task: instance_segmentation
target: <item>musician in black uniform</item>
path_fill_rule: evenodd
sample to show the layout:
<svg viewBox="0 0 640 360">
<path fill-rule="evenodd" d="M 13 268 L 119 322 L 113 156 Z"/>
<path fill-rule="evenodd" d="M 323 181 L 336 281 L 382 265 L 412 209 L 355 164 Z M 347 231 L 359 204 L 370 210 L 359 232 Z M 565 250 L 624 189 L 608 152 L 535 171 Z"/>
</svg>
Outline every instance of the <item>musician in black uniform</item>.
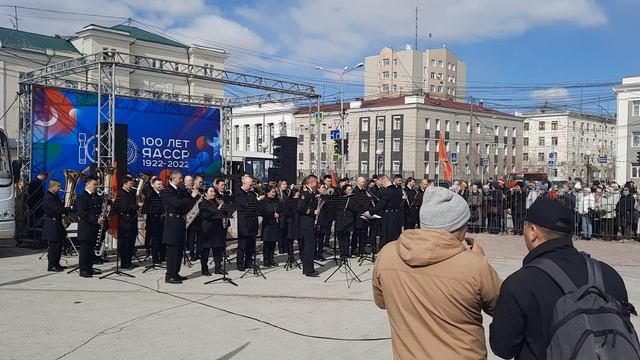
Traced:
<svg viewBox="0 0 640 360">
<path fill-rule="evenodd" d="M 369 182 L 368 193 L 373 201 L 373 203 L 370 209 L 376 206 L 379 202 L 385 190 L 384 186 L 382 184 L 382 177 L 386 177 L 383 175 L 375 175 Z M 368 240 L 367 240 L 371 247 L 371 252 L 376 253 L 381 246 L 378 246 L 378 237 L 381 236 L 381 227 L 382 223 L 381 219 L 369 219 L 369 229 Z"/>
<path fill-rule="evenodd" d="M 335 231 L 338 242 L 340 257 L 345 258 L 349 257 L 349 237 L 354 228 L 355 218 L 354 214 L 356 211 L 356 204 L 353 193 L 353 187 L 349 184 L 345 184 L 341 189 L 342 196 L 346 198 L 344 206 L 342 209 L 336 209 L 335 222 Z"/>
<path fill-rule="evenodd" d="M 102 211 L 104 198 L 97 194 L 97 178 L 90 176 L 85 178 L 84 190 L 78 195 L 75 204 L 76 210 L 78 217 L 78 227 L 77 240 L 80 245 L 79 260 L 79 266 L 80 276 L 89 278 L 93 275 L 101 272 L 92 268 L 94 255 L 93 251 L 98 241 L 101 228 L 106 222 L 102 217 Z"/>
<path fill-rule="evenodd" d="M 373 197 L 368 191 L 366 187 L 366 179 L 363 177 L 358 177 L 356 181 L 356 186 L 354 190 L 354 202 L 358 204 L 355 210 L 355 220 L 354 224 L 355 226 L 351 241 L 351 256 L 359 256 L 364 254 L 366 246 L 368 242 L 368 237 L 369 221 L 361 218 L 361 215 L 371 209 L 375 204 Z"/>
<path fill-rule="evenodd" d="M 319 238 L 318 250 L 321 258 L 316 260 L 324 260 L 322 248 L 325 247 L 329 248 L 330 244 L 331 232 L 333 224 L 335 220 L 334 215 L 328 208 L 324 207 L 321 210 L 320 216 L 318 222 L 319 226 L 318 228 L 321 235 Z M 323 184 L 321 188 L 325 188 L 322 193 L 325 199 L 329 196 L 335 194 L 336 188 L 332 185 L 333 181 L 333 177 L 328 174 L 323 177 Z"/>
<path fill-rule="evenodd" d="M 219 274 L 226 274 L 223 270 L 222 266 L 223 250 L 226 244 L 226 229 L 224 225 L 224 217 L 228 214 L 222 209 L 224 201 L 215 188 L 209 187 L 205 193 L 205 196 L 199 205 L 201 221 L 201 233 L 199 237 L 201 244 L 200 260 L 201 262 L 201 272 L 203 276 L 211 276 L 208 267 L 208 262 L 210 249 L 212 249 L 214 262 L 214 273 Z"/>
<path fill-rule="evenodd" d="M 152 260 L 154 264 L 159 264 L 165 260 L 166 256 L 166 249 L 162 242 L 162 235 L 164 223 L 163 216 L 164 212 L 160 195 L 164 187 L 163 182 L 157 176 L 151 179 L 151 189 L 146 193 L 143 211 L 146 216 L 146 223 L 145 228 L 150 243 Z"/>
<path fill-rule="evenodd" d="M 231 204 L 233 201 L 233 196 L 231 196 L 230 192 L 226 190 L 226 184 L 224 180 L 222 179 L 216 179 L 215 182 L 216 193 L 215 195 L 216 199 L 224 201 L 224 203 Z"/>
<path fill-rule="evenodd" d="M 288 186 L 288 182 L 285 180 L 281 180 L 278 184 L 278 198 L 280 206 L 281 211 L 280 232 L 278 240 L 278 250 L 279 254 L 283 254 L 287 252 L 287 227 L 288 229 L 285 212 L 286 205 L 291 193 L 291 191 Z"/>
<path fill-rule="evenodd" d="M 274 255 L 276 246 L 280 240 L 280 220 L 282 209 L 279 201 L 277 197 L 277 189 L 274 187 L 270 187 L 266 193 L 266 197 L 260 203 L 260 212 L 262 215 L 262 240 L 264 245 L 263 249 L 263 264 L 265 267 L 278 266 L 274 259 Z"/>
<path fill-rule="evenodd" d="M 413 177 L 409 177 L 406 181 L 404 192 L 406 199 L 404 202 L 405 209 L 404 216 L 404 229 L 414 229 L 419 221 L 419 214 L 416 210 L 416 206 L 415 199 L 418 193 L 415 187 L 416 183 L 415 179 Z"/>
<path fill-rule="evenodd" d="M 191 261 L 197 260 L 201 248 L 199 236 L 201 231 L 202 226 L 199 214 L 192 221 L 187 230 L 187 241 L 186 243 L 189 253 Z M 204 195 L 203 182 L 203 178 L 199 175 L 195 175 L 194 177 L 188 176 L 185 177 L 185 186 L 188 191 L 196 190 L 202 195 Z"/>
<path fill-rule="evenodd" d="M 120 257 L 121 265 L 122 269 L 132 269 L 138 265 L 132 264 L 132 259 L 135 249 L 135 243 L 138 233 L 138 207 L 135 190 L 133 188 L 133 178 L 126 176 L 122 182 L 122 186 L 115 199 L 112 206 L 112 214 L 117 215 L 118 241 L 118 253 Z"/>
<path fill-rule="evenodd" d="M 301 257 L 303 268 L 303 274 L 312 277 L 316 277 L 320 275 L 314 268 L 314 253 L 316 248 L 315 239 L 315 227 L 317 216 L 319 215 L 318 204 L 318 195 L 316 190 L 318 185 L 318 178 L 313 175 L 309 175 L 305 180 L 306 189 L 302 193 L 298 205 L 298 213 L 300 217 L 299 224 L 300 234 L 303 239 L 303 247 L 301 253 Z"/>
<path fill-rule="evenodd" d="M 300 215 L 297 210 L 297 206 L 302 192 L 296 188 L 291 190 L 289 198 L 285 204 L 284 210 L 284 214 L 286 218 L 286 235 L 287 239 L 286 248 L 288 256 L 290 260 L 294 257 L 294 241 L 297 241 L 299 246 L 299 250 L 302 251 L 301 235 L 299 229 L 299 221 Z"/>
<path fill-rule="evenodd" d="M 422 179 L 418 188 L 417 191 L 416 197 L 415 197 L 413 202 L 414 206 L 413 207 L 416 214 L 415 219 L 417 219 L 416 228 L 420 228 L 419 213 L 420 209 L 422 205 L 424 194 L 426 190 L 430 185 L 429 181 L 426 179 Z"/>
<path fill-rule="evenodd" d="M 60 261 L 63 242 L 66 238 L 67 234 L 62 222 L 63 217 L 71 211 L 71 208 L 65 207 L 62 201 L 58 195 L 61 186 L 59 182 L 55 180 L 50 180 L 48 186 L 48 190 L 42 198 L 43 227 L 42 230 L 42 240 L 48 241 L 48 271 L 59 272 L 67 268 L 60 265 Z"/>
<path fill-rule="evenodd" d="M 186 227 L 186 221 L 185 216 L 193 207 L 196 203 L 200 193 L 195 189 L 190 192 L 182 185 L 182 176 L 181 172 L 173 170 L 169 176 L 170 182 L 161 193 L 162 207 L 163 205 L 165 219 L 162 237 L 162 241 L 167 247 L 167 257 L 165 283 L 179 284 L 187 278 L 179 275 L 185 243 Z"/>
<path fill-rule="evenodd" d="M 403 200 L 403 196 L 402 189 L 396 185 L 391 183 L 388 177 L 382 176 L 380 179 L 381 183 L 385 188 L 381 195 L 380 200 L 370 212 L 372 214 L 376 214 L 382 216 L 381 227 L 381 235 L 380 248 L 381 248 L 388 243 L 397 239 L 401 233 L 403 221 L 401 209 Z"/>
<path fill-rule="evenodd" d="M 242 179 L 242 186 L 235 195 L 234 204 L 237 208 L 238 245 L 237 256 L 237 270 L 242 271 L 251 266 L 254 259 L 256 246 L 256 237 L 258 233 L 258 202 L 264 198 L 264 195 L 257 196 L 254 190 L 254 181 L 251 176 L 245 175 Z"/>
</svg>

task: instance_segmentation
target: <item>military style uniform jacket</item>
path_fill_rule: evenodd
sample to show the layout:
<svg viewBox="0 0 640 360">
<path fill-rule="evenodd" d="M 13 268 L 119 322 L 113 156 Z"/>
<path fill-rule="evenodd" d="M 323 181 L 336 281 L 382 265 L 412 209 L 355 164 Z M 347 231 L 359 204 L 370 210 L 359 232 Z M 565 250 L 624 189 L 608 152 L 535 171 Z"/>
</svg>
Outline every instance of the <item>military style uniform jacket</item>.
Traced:
<svg viewBox="0 0 640 360">
<path fill-rule="evenodd" d="M 234 199 L 234 203 L 237 208 L 238 237 L 250 237 L 257 236 L 258 232 L 258 206 L 257 197 L 254 192 L 248 192 L 241 188 L 240 188 L 236 194 Z"/>
<path fill-rule="evenodd" d="M 262 238 L 263 242 L 274 242 L 278 241 L 280 234 L 280 221 L 285 219 L 280 219 L 276 220 L 275 213 L 279 213 L 281 216 L 281 210 L 279 200 L 275 198 L 271 199 L 266 198 L 261 201 L 261 211 L 263 220 L 262 223 Z"/>
<path fill-rule="evenodd" d="M 203 199 L 199 205 L 201 220 L 201 236 L 200 240 L 203 248 L 209 248 L 224 247 L 226 239 L 226 230 L 223 224 L 223 217 L 227 215 L 226 211 L 219 209 L 219 203 L 215 200 L 211 200 Z"/>
<path fill-rule="evenodd" d="M 96 193 L 90 194 L 84 189 L 77 197 L 75 204 L 77 213 L 79 218 L 78 227 L 78 241 L 82 242 L 85 241 L 93 242 L 97 241 L 100 228 L 98 221 L 101 215 L 102 210 L 103 198 Z"/>
<path fill-rule="evenodd" d="M 162 206 L 165 212 L 165 221 L 163 231 L 163 243 L 169 245 L 183 245 L 185 241 L 186 229 L 186 221 L 185 216 L 197 202 L 197 198 L 193 198 L 183 186 L 176 188 L 170 183 L 161 193 Z"/>
<path fill-rule="evenodd" d="M 47 191 L 43 198 L 42 208 L 43 210 L 44 219 L 42 231 L 42 239 L 51 242 L 62 242 L 67 234 L 62 222 L 62 219 L 65 214 L 69 213 L 70 208 L 65 208 L 59 196 L 49 191 Z"/>
<path fill-rule="evenodd" d="M 138 208 L 137 204 L 135 191 L 133 190 L 128 191 L 123 188 L 121 188 L 112 206 L 112 214 L 116 214 L 118 217 L 118 234 L 126 234 L 130 236 L 137 235 L 138 230 L 137 225 L 138 220 L 137 215 Z"/>
</svg>

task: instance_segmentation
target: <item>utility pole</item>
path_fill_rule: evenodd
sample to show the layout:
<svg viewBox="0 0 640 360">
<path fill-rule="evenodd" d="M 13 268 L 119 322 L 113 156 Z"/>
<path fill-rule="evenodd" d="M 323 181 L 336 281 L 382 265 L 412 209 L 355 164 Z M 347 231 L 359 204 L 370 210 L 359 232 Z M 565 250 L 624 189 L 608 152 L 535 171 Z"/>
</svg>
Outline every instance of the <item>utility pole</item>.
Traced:
<svg viewBox="0 0 640 360">
<path fill-rule="evenodd" d="M 14 6 L 14 13 L 12 23 L 14 27 L 15 30 L 17 31 L 21 30 L 19 28 L 19 21 L 20 21 L 18 17 L 18 7 L 16 6 Z"/>
<path fill-rule="evenodd" d="M 475 172 L 475 168 L 473 165 L 473 157 L 475 149 L 475 147 L 473 143 L 473 135 L 474 131 L 473 120 L 473 97 L 471 97 L 470 100 L 470 122 L 469 143 L 470 148 L 469 155 L 469 165 L 472 174 L 476 175 Z M 472 175 L 472 180 L 474 180 Z"/>
</svg>

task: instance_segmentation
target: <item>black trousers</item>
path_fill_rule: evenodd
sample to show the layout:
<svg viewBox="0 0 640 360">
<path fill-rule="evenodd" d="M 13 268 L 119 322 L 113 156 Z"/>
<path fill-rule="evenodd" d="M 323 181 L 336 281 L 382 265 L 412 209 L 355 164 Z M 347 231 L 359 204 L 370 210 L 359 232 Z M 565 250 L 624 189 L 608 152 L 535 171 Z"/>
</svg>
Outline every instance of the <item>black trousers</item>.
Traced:
<svg viewBox="0 0 640 360">
<path fill-rule="evenodd" d="M 166 245 L 167 262 L 166 263 L 166 277 L 177 277 L 181 268 L 182 263 L 182 259 L 184 248 L 184 244 L 176 245 Z"/>
<path fill-rule="evenodd" d="M 372 253 L 377 253 L 378 249 L 378 235 L 380 235 L 382 239 L 381 228 L 382 230 L 382 224 L 381 220 L 371 220 L 370 222 L 368 240 L 367 240 L 370 245 L 371 245 L 371 249 Z"/>
<path fill-rule="evenodd" d="M 303 274 L 310 274 L 315 271 L 314 266 L 314 258 L 316 247 L 316 239 L 314 231 L 314 218 L 306 216 L 302 216 L 300 220 L 300 228 L 303 238 L 303 244 L 300 257 L 303 267 Z"/>
<path fill-rule="evenodd" d="M 257 237 L 253 236 L 243 237 L 238 237 L 237 264 L 238 268 L 246 268 L 251 266 L 254 255 L 255 257 L 256 247 L 256 238 Z"/>
<path fill-rule="evenodd" d="M 94 255 L 93 250 L 95 245 L 93 242 L 84 240 L 86 241 L 79 242 L 80 247 L 79 254 L 79 269 L 80 273 L 87 273 L 91 272 L 93 263 Z"/>
<path fill-rule="evenodd" d="M 351 244 L 351 249 L 350 251 L 351 255 L 358 255 L 359 253 L 358 238 L 359 240 L 359 229 L 354 229 L 354 230 L 351 234 L 351 240 L 350 238 Z"/>
<path fill-rule="evenodd" d="M 325 233 L 318 233 L 320 232 L 316 233 L 316 248 L 315 257 L 319 257 L 323 255 L 324 243 L 325 243 L 326 235 Z"/>
<path fill-rule="evenodd" d="M 277 242 L 273 241 L 268 241 L 263 243 L 263 263 L 265 266 L 274 264 L 275 263 L 274 258 L 275 250 Z"/>
<path fill-rule="evenodd" d="M 366 250 L 366 246 L 369 241 L 368 229 L 366 228 L 358 228 L 355 230 L 357 245 L 357 253 L 359 254 L 363 254 Z M 352 248 L 352 253 L 354 253 L 355 249 L 356 248 Z"/>
<path fill-rule="evenodd" d="M 118 253 L 120 254 L 121 264 L 123 266 L 127 266 L 132 264 L 132 259 L 135 248 L 135 241 L 137 234 L 130 231 L 126 232 L 118 232 Z"/>
<path fill-rule="evenodd" d="M 222 268 L 223 248 L 219 247 L 211 248 L 213 254 L 214 264 L 216 270 L 221 270 Z M 203 247 L 200 254 L 201 268 L 202 271 L 208 271 L 208 263 L 210 248 Z"/>
<path fill-rule="evenodd" d="M 157 264 L 162 262 L 166 256 L 166 248 L 162 241 L 163 223 L 162 219 L 158 216 L 151 215 L 147 215 L 146 230 L 146 235 L 148 235 L 148 239 L 149 243 L 146 246 L 150 246 L 153 263 Z"/>
<path fill-rule="evenodd" d="M 287 250 L 287 227 L 285 227 L 279 229 L 280 233 L 280 235 L 278 239 L 278 246 L 279 254 L 284 254 Z"/>
<path fill-rule="evenodd" d="M 56 267 L 60 265 L 60 261 L 63 243 L 60 241 L 50 241 L 48 244 L 48 251 L 47 255 L 48 261 L 48 268 Z"/>
<path fill-rule="evenodd" d="M 350 234 L 352 234 L 348 231 L 337 231 L 336 235 L 337 237 L 340 256 L 341 257 L 348 257 L 349 255 L 349 246 Z"/>
</svg>

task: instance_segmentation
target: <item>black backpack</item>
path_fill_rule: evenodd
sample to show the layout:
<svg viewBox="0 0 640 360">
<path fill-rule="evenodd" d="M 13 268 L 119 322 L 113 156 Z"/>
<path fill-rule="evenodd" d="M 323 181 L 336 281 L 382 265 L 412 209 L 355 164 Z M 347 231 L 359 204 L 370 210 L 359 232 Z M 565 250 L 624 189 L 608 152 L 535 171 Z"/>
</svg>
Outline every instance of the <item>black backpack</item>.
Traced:
<svg viewBox="0 0 640 360">
<path fill-rule="evenodd" d="M 630 321 L 624 315 L 625 311 L 621 303 L 616 299 L 606 293 L 600 263 L 585 254 L 585 258 L 588 271 L 588 281 L 586 285 L 578 288 L 558 265 L 549 259 L 538 258 L 525 266 L 540 268 L 557 283 L 564 293 L 555 304 L 554 308 L 550 343 L 547 348 L 546 356 L 547 360 L 597 360 L 640 360 L 640 347 L 637 335 Z"/>
</svg>

